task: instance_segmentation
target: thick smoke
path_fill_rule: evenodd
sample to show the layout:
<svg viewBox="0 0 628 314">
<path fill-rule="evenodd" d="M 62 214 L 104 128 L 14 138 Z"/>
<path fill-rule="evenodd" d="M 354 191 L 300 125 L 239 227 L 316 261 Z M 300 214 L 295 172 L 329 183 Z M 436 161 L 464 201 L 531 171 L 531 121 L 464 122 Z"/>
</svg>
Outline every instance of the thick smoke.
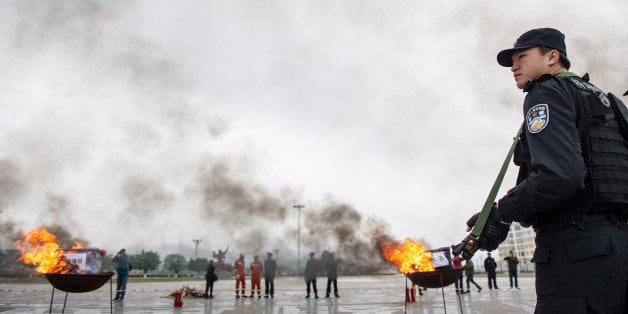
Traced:
<svg viewBox="0 0 628 314">
<path fill-rule="evenodd" d="M 8 201 L 17 198 L 24 191 L 26 187 L 22 177 L 21 171 L 19 167 L 15 162 L 8 159 L 0 159 L 0 204 L 4 203 Z"/>
<path fill-rule="evenodd" d="M 19 230 L 14 220 L 5 218 L 2 216 L 2 212 L 0 210 L 0 232 L 6 241 L 7 239 L 11 243 L 13 243 L 20 238 L 20 234 L 21 230 Z M 0 204 L 0 209 L 2 207 Z"/>
<path fill-rule="evenodd" d="M 175 197 L 172 192 L 169 192 L 157 179 L 141 175 L 130 176 L 122 181 L 121 191 L 127 202 L 126 212 L 131 218 L 135 219 L 152 220 L 154 217 L 153 213 L 157 212 L 161 212 L 172 205 Z"/>
<path fill-rule="evenodd" d="M 237 178 L 238 174 L 231 164 L 225 161 L 219 161 L 212 165 L 210 169 L 203 169 L 199 174 L 197 181 L 202 188 L 204 213 L 209 217 L 222 217 L 221 223 L 225 223 L 229 227 L 235 227 L 238 222 L 250 220 L 265 219 L 269 221 L 276 221 L 283 222 L 287 214 L 287 207 L 296 199 L 281 199 L 273 195 L 264 187 L 253 183 L 247 182 Z"/>
<path fill-rule="evenodd" d="M 380 245 L 382 239 L 395 241 L 390 237 L 387 223 L 375 217 L 367 217 L 349 204 L 328 200 L 329 203 L 314 211 L 308 211 L 305 217 L 306 235 L 304 241 L 307 247 L 319 252 L 324 251 L 334 253 L 337 258 L 343 261 L 342 265 L 345 271 L 365 273 L 371 273 L 375 271 L 381 271 L 381 262 Z"/>
<path fill-rule="evenodd" d="M 197 180 L 198 186 L 202 187 L 203 199 L 203 213 L 209 221 L 231 231 L 232 241 L 231 246 L 251 254 L 260 254 L 273 248 L 290 249 L 291 243 L 286 243 L 286 239 L 297 237 L 294 226 L 286 227 L 288 212 L 298 200 L 298 194 L 285 187 L 277 196 L 262 186 L 237 179 L 239 173 L 229 162 L 217 162 L 208 169 L 200 172 Z M 382 235 L 388 235 L 388 224 L 374 217 L 368 217 L 358 211 L 351 205 L 335 201 L 330 197 L 324 201 L 322 205 L 306 206 L 303 217 L 301 236 L 305 257 L 308 250 L 334 252 L 339 259 L 343 259 L 345 271 L 355 272 L 379 269 L 381 262 L 377 240 Z"/>
<path fill-rule="evenodd" d="M 230 151 L 223 142 L 230 123 L 210 109 L 213 104 L 188 97 L 195 85 L 181 70 L 182 66 L 158 47 L 143 39 L 115 31 L 116 24 L 127 17 L 121 8 L 97 0 L 65 3 L 43 3 L 24 1 L 12 5 L 14 17 L 7 53 L 21 55 L 17 62 L 44 68 L 42 80 L 10 88 L 17 95 L 41 88 L 41 98 L 27 99 L 36 111 L 21 113 L 25 120 L 3 135 L 2 141 L 9 147 L 0 158 L 0 194 L 7 210 L 2 216 L 17 215 L 16 200 L 26 196 L 31 217 L 20 217 L 25 223 L 17 229 L 14 220 L 3 219 L 2 228 L 12 242 L 21 230 L 42 226 L 57 236 L 62 247 L 70 248 L 75 240 L 101 246 L 85 237 L 120 246 L 153 249 L 168 247 L 189 252 L 192 246 L 188 243 L 177 246 L 182 240 L 205 235 L 213 250 L 230 246 L 232 253 L 262 254 L 266 251 L 277 251 L 289 261 L 296 258 L 295 240 L 298 231 L 292 206 L 303 198 L 302 192 L 286 187 L 272 189 L 256 182 L 258 164 L 244 152 Z M 371 267 L 379 262 L 374 236 L 387 231 L 384 223 L 364 216 L 350 205 L 334 203 L 318 207 L 309 205 L 302 222 L 303 250 L 327 250 L 348 261 L 345 269 Z M 45 55 L 56 63 L 41 61 Z M 160 239 L 155 238 L 154 229 L 159 229 Z"/>
<path fill-rule="evenodd" d="M 45 224 L 41 226 L 55 236 L 60 247 L 64 249 L 68 249 L 73 247 L 76 243 L 85 244 L 90 244 L 86 239 L 73 235 L 71 230 L 69 230 L 65 227 L 60 225 L 54 224 L 49 224 L 47 225 Z"/>
<path fill-rule="evenodd" d="M 243 251 L 248 256 L 278 250 L 281 264 L 296 264 L 298 225 L 294 204 L 306 204 L 301 220 L 302 260 L 308 251 L 334 252 L 347 270 L 368 271 L 380 262 L 378 248 L 382 241 L 396 241 L 391 229 L 408 236 L 438 237 L 433 243 L 454 242 L 463 236 L 463 221 L 479 207 L 520 118 L 521 93 L 513 88 L 511 74 L 495 65 L 495 52 L 510 45 L 518 34 L 529 28 L 547 26 L 548 18 L 534 13 L 521 24 L 514 22 L 523 14 L 539 11 L 535 4 L 512 12 L 511 5 L 492 0 L 485 4 L 408 2 L 386 5 L 358 1 L 276 2 L 260 11 L 260 5 L 231 2 L 196 2 L 174 7 L 167 2 L 37 1 L 8 1 L 0 9 L 0 66 L 0 148 L 0 227 L 6 248 L 22 230 L 51 225 L 66 246 L 77 237 L 111 252 L 120 248 L 158 250 L 190 256 L 195 251 L 191 239 L 202 238 L 200 257 L 230 246 L 229 259 Z M 593 80 L 608 89 L 624 92 L 627 74 L 621 71 L 626 48 L 617 38 L 625 38 L 624 21 L 609 17 L 588 29 L 567 15 L 563 21 L 551 15 L 552 21 L 567 34 L 570 57 L 578 72 L 591 72 Z M 577 7 L 601 21 L 606 12 L 599 5 Z M 284 166 L 275 156 L 288 155 L 302 162 Z M 303 183 L 275 184 L 293 176 L 303 178 Z M 343 200 L 313 196 L 331 192 Z M 566 3 L 547 4 L 556 12 Z M 378 217 L 363 212 L 366 207 Z"/>
</svg>

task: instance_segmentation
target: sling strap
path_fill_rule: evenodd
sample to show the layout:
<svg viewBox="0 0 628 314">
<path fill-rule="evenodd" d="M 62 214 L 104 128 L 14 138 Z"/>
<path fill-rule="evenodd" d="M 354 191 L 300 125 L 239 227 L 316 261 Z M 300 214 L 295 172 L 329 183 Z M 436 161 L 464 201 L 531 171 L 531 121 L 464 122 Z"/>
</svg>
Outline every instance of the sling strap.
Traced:
<svg viewBox="0 0 628 314">
<path fill-rule="evenodd" d="M 499 173 L 497 176 L 489 194 L 485 202 L 478 218 L 470 234 L 476 237 L 476 238 L 480 236 L 484 228 L 494 202 L 500 187 L 517 144 L 519 142 L 522 131 L 525 124 L 525 120 L 521 126 L 513 140 L 511 147 L 502 165 Z"/>
</svg>

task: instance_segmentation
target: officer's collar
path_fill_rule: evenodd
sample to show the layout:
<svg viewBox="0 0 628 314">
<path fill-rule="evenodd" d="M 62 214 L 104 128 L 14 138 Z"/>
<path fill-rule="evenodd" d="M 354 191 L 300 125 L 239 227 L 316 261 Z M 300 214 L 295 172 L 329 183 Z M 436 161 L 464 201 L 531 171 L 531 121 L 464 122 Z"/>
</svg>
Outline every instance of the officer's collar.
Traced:
<svg viewBox="0 0 628 314">
<path fill-rule="evenodd" d="M 527 92 L 531 90 L 535 85 L 539 83 L 547 80 L 553 77 L 553 75 L 549 74 L 544 74 L 538 78 L 529 80 L 526 84 L 523 89 L 523 92 Z"/>
<path fill-rule="evenodd" d="M 578 76 L 577 74 L 573 72 L 566 71 L 561 73 L 560 73 L 555 76 L 564 77 Z"/>
<path fill-rule="evenodd" d="M 536 79 L 531 79 L 524 87 L 523 92 L 527 92 L 529 91 L 537 84 L 547 80 L 553 77 L 554 75 L 550 74 L 543 74 L 543 75 Z M 557 77 L 579 77 L 576 73 L 567 71 L 563 72 L 555 75 Z M 588 73 L 582 78 L 588 81 Z"/>
</svg>

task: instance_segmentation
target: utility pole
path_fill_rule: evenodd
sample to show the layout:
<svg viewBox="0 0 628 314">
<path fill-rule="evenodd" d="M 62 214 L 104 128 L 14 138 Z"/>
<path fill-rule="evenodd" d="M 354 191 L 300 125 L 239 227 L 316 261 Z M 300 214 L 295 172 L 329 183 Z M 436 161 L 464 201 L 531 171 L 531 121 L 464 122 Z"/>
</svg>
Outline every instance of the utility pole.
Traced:
<svg viewBox="0 0 628 314">
<path fill-rule="evenodd" d="M 195 250 L 195 260 L 198 259 L 198 249 L 199 243 L 203 241 L 202 239 L 193 239 L 193 241 L 195 244 L 196 249 Z"/>
<path fill-rule="evenodd" d="M 297 274 L 301 273 L 300 272 L 300 232 L 301 226 L 300 221 L 301 213 L 301 209 L 305 207 L 304 205 L 293 205 L 293 208 L 297 208 L 298 210 L 298 259 Z"/>
</svg>

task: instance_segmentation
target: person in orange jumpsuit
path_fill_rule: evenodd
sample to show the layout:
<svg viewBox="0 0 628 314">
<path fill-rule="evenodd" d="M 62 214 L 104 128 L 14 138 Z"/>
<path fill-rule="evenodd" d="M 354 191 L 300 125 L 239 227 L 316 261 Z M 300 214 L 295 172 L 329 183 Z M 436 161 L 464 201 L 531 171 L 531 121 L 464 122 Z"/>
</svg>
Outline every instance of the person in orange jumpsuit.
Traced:
<svg viewBox="0 0 628 314">
<path fill-rule="evenodd" d="M 245 291 L 245 267 L 244 254 L 240 254 L 240 257 L 234 262 L 233 269 L 236 278 L 236 282 L 235 287 L 236 298 L 240 298 L 240 293 L 241 291 L 242 297 L 246 298 Z M 241 289 L 239 288 L 241 284 Z"/>
<path fill-rule="evenodd" d="M 259 261 L 259 258 L 256 254 L 254 257 L 254 261 L 250 263 L 251 281 L 251 292 L 250 297 L 253 298 L 254 296 L 254 292 L 257 291 L 258 298 L 261 298 L 261 273 L 263 270 L 263 263 Z"/>
</svg>

